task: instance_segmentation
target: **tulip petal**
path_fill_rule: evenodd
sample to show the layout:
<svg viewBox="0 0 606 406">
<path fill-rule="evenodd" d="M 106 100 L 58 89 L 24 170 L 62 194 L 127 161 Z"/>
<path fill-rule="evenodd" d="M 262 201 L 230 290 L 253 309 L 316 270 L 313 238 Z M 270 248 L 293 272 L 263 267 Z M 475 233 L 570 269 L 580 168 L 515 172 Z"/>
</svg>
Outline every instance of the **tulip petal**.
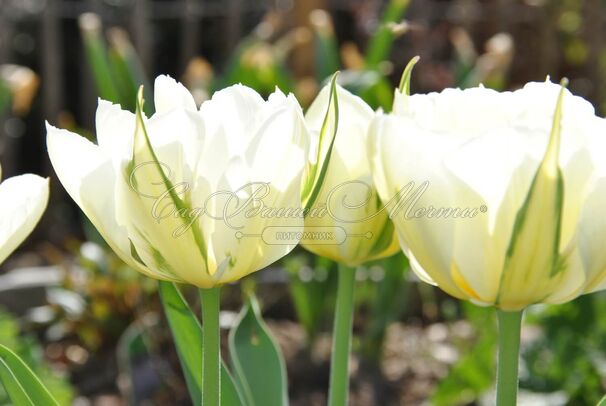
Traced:
<svg viewBox="0 0 606 406">
<path fill-rule="evenodd" d="M 554 114 L 552 131 L 545 155 L 535 175 L 525 200 L 517 215 L 506 257 L 498 298 L 498 305 L 504 309 L 521 309 L 529 303 L 538 302 L 548 296 L 553 289 L 556 278 L 565 268 L 559 255 L 562 211 L 564 195 L 563 178 L 559 163 L 562 105 L 564 86 L 562 86 Z"/>
<path fill-rule="evenodd" d="M 4 261 L 23 241 L 32 231 L 40 219 L 47 205 L 49 190 L 49 184 L 48 180 L 32 174 L 26 174 L 7 179 L 0 184 L 0 263 Z"/>
<path fill-rule="evenodd" d="M 197 107 L 194 99 L 192 95 L 182 84 L 177 82 L 172 78 L 166 75 L 159 75 L 154 82 L 154 102 L 156 114 L 163 114 L 175 110 L 197 111 Z"/>
<path fill-rule="evenodd" d="M 319 244 L 313 241 L 303 245 L 306 249 L 316 254 L 353 267 L 377 258 L 388 256 L 397 252 L 399 245 L 391 222 L 386 212 L 382 210 L 382 204 L 373 185 L 367 152 L 369 126 L 374 117 L 372 109 L 359 97 L 337 85 L 336 94 L 338 101 L 339 119 L 336 137 L 328 168 L 319 193 L 315 201 L 314 209 L 326 208 L 328 213 L 322 217 L 307 216 L 305 222 L 306 227 L 338 227 L 346 232 L 346 240 L 339 244 Z M 331 95 L 331 84 L 323 88 L 306 113 L 306 121 L 313 134 L 321 130 Z"/>
<path fill-rule="evenodd" d="M 305 209 L 313 207 L 321 188 L 326 175 L 337 133 L 339 114 L 338 99 L 336 85 L 337 74 L 334 74 L 331 83 L 329 100 L 327 104 L 327 109 L 319 135 L 317 154 L 314 161 L 311 162 L 306 169 L 303 186 L 301 194 Z"/>
<path fill-rule="evenodd" d="M 587 276 L 587 288 L 588 292 L 596 290 L 603 280 L 606 280 L 606 251 L 604 248 L 604 240 L 606 237 L 606 222 L 602 212 L 606 206 L 606 178 L 602 178 L 596 184 L 592 192 L 587 196 L 585 205 L 583 207 L 578 229 L 578 244 L 580 253 Z"/>
<path fill-rule="evenodd" d="M 140 87 L 137 104 L 135 136 L 132 161 L 126 166 L 125 182 L 119 182 L 118 214 L 128 229 L 129 237 L 141 259 L 152 269 L 157 269 L 169 275 L 178 275 L 192 284 L 209 287 L 214 285 L 207 277 L 216 270 L 209 269 L 206 260 L 206 244 L 196 221 L 190 223 L 188 215 L 192 209 L 185 202 L 189 189 L 192 185 L 185 182 L 173 184 L 166 173 L 173 169 L 158 160 L 158 156 L 152 145 L 142 114 L 143 95 Z M 168 144 L 169 151 L 168 155 L 179 155 L 180 150 L 176 144 Z M 170 163 L 177 170 L 183 168 L 184 163 L 178 158 Z M 180 227 L 184 227 L 182 235 L 177 233 Z M 146 185 L 145 192 L 142 192 L 141 185 Z"/>
<path fill-rule="evenodd" d="M 264 108 L 264 100 L 257 92 L 247 86 L 239 85 L 234 85 L 214 93 L 211 99 L 203 102 L 200 108 L 200 114 L 203 118 L 207 134 L 218 134 L 222 127 L 227 137 L 230 155 L 233 155 L 233 151 L 241 151 L 242 147 L 248 144 L 248 136 L 250 136 L 250 129 L 256 128 L 259 120 L 263 120 L 263 115 L 269 113 Z"/>
<path fill-rule="evenodd" d="M 103 149 L 108 156 L 116 157 L 121 161 L 129 159 L 132 155 L 132 149 L 135 120 L 134 114 L 129 111 L 121 109 L 120 105 L 99 99 L 96 114 L 96 128 L 97 140 L 99 147 Z"/>
<path fill-rule="evenodd" d="M 116 200 L 107 196 L 115 193 L 116 179 L 114 167 L 110 159 L 105 157 L 100 148 L 83 137 L 65 130 L 58 129 L 47 123 L 47 146 L 50 159 L 56 173 L 67 192 L 89 219 L 115 253 L 128 265 L 142 273 L 152 277 L 173 281 L 179 280 L 167 275 L 157 275 L 153 273 L 142 263 L 131 255 L 131 246 L 126 229 L 116 221 Z"/>
<path fill-rule="evenodd" d="M 397 231 L 400 243 L 405 254 L 409 255 L 413 253 L 418 266 L 413 266 L 413 270 L 424 280 L 429 278 L 450 294 L 463 299 L 469 296 L 457 284 L 451 271 L 456 223 L 464 220 L 453 218 L 433 218 L 426 216 L 426 208 L 449 208 L 458 206 L 452 186 L 452 177 L 442 164 L 443 156 L 457 145 L 458 140 L 439 133 L 424 133 L 412 120 L 399 116 L 391 115 L 379 117 L 373 124 L 371 131 L 371 137 L 376 144 L 373 149 L 380 150 L 380 159 L 372 158 L 374 179 L 382 200 L 387 206 Z"/>
<path fill-rule="evenodd" d="M 408 97 L 410 94 L 410 83 L 411 79 L 412 71 L 414 67 L 421 57 L 415 56 L 409 61 L 404 70 L 402 74 L 398 89 L 395 90 L 394 94 L 394 98 L 393 102 L 392 109 L 395 114 L 405 114 L 408 110 Z"/>
</svg>

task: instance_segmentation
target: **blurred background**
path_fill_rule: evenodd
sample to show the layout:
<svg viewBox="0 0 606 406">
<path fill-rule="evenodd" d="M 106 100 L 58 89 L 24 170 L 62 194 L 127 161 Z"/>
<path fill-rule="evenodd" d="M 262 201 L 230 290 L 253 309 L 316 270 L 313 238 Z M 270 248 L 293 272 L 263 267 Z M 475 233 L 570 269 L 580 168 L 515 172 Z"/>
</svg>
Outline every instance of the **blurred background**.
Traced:
<svg viewBox="0 0 606 406">
<path fill-rule="evenodd" d="M 98 96 L 133 110 L 135 89 L 142 83 L 150 93 L 155 75 L 168 74 L 185 83 L 200 104 L 215 90 L 234 83 L 245 83 L 267 96 L 276 86 L 295 95 L 307 107 L 331 73 L 340 69 L 340 83 L 365 99 L 372 107 L 390 110 L 394 88 L 406 63 L 415 55 L 422 57 L 412 74 L 412 93 L 439 91 L 446 87 L 486 86 L 501 90 L 514 89 L 529 81 L 569 77 L 571 91 L 592 101 L 599 115 L 606 113 L 606 2 L 602 0 L 307 0 L 244 1 L 233 0 L 0 0 L 0 159 L 4 177 L 29 172 L 51 177 L 51 203 L 38 228 L 22 247 L 0 267 L 0 342 L 19 352 L 65 405 L 189 405 L 187 392 L 157 295 L 155 282 L 138 275 L 117 259 L 68 197 L 53 173 L 46 154 L 44 120 L 94 139 L 94 115 Z M 494 312 L 448 298 L 435 288 L 420 283 L 408 270 L 406 259 L 400 255 L 358 268 L 351 405 L 491 405 L 496 343 Z M 265 318 L 279 341 L 287 361 L 291 405 L 324 405 L 326 400 L 336 265 L 298 249 L 286 259 L 224 290 L 221 322 L 226 330 L 232 325 L 242 302 L 242 290 L 257 291 Z M 594 405 L 606 391 L 606 295 L 597 293 L 560 306 L 530 308 L 523 331 L 520 405 Z M 197 292 L 184 290 L 195 306 Z M 9 403 L 0 386 L 0 405 Z"/>
</svg>

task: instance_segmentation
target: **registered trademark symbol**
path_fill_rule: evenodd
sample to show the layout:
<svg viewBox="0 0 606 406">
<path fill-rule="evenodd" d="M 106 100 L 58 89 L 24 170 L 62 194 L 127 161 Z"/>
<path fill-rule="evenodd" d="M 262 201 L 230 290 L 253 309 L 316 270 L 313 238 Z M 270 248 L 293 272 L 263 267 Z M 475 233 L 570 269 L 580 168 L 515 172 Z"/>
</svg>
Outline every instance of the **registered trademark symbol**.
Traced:
<svg viewBox="0 0 606 406">
<path fill-rule="evenodd" d="M 487 211 L 487 207 L 486 205 L 482 205 L 480 206 L 480 210 L 482 213 L 486 213 Z"/>
</svg>

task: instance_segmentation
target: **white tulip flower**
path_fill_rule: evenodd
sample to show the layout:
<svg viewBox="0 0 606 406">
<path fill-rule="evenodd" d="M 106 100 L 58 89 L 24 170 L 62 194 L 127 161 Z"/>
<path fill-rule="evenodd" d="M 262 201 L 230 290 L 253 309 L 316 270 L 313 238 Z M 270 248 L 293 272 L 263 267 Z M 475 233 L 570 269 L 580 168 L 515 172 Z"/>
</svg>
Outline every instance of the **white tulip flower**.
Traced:
<svg viewBox="0 0 606 406">
<path fill-rule="evenodd" d="M 239 279 L 272 263 L 292 250 L 299 240 L 273 238 L 280 229 L 295 233 L 302 231 L 303 217 L 292 215 L 302 208 L 303 175 L 308 164 L 309 137 L 301 109 L 296 99 L 277 90 L 266 100 L 247 86 L 237 85 L 218 91 L 198 109 L 190 92 L 166 75 L 156 78 L 154 89 L 155 114 L 146 119 L 141 111 L 142 97 L 140 92 L 137 114 L 133 114 L 100 99 L 96 117 L 97 145 L 78 135 L 47 125 L 47 141 L 49 154 L 56 173 L 68 192 L 118 255 L 128 264 L 139 271 L 154 278 L 191 284 L 203 288 L 209 288 Z"/>
<path fill-rule="evenodd" d="M 379 115 L 372 124 L 369 145 L 374 181 L 384 203 L 389 204 L 401 245 L 417 274 L 425 281 L 437 285 L 451 295 L 485 305 L 493 305 L 505 311 L 516 311 L 534 303 L 559 303 L 571 300 L 579 295 L 606 287 L 606 250 L 602 247 L 606 236 L 606 216 L 601 212 L 606 206 L 606 120 L 597 117 L 591 104 L 548 81 L 543 83 L 529 83 L 522 89 L 512 92 L 499 92 L 481 87 L 464 90 L 448 89 L 440 93 L 399 97 L 394 108 L 395 113 Z"/>
<path fill-rule="evenodd" d="M 399 248 L 393 225 L 385 210 L 374 187 L 366 150 L 368 129 L 374 116 L 373 110 L 359 97 L 352 94 L 344 88 L 337 86 L 338 106 L 338 128 L 333 150 L 324 180 L 315 204 L 316 211 L 306 218 L 305 225 L 306 235 L 301 242 L 306 249 L 318 255 L 323 256 L 350 267 L 354 267 L 363 263 L 395 254 Z M 330 85 L 326 85 L 313 102 L 305 116 L 308 127 L 315 133 L 321 130 L 331 91 Z"/>
<path fill-rule="evenodd" d="M 0 264 L 4 261 L 25 239 L 33 230 L 39 221 L 47 206 L 49 194 L 49 180 L 33 174 L 23 174 L 6 179 L 0 183 Z"/>
</svg>

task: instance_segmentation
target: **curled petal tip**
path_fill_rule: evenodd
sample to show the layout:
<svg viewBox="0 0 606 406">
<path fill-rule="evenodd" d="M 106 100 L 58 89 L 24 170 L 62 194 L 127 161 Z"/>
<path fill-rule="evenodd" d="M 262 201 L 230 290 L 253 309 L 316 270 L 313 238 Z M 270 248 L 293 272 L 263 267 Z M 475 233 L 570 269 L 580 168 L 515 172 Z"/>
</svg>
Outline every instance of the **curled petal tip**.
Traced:
<svg viewBox="0 0 606 406">
<path fill-rule="evenodd" d="M 406 66 L 402 74 L 399 86 L 398 88 L 401 93 L 405 93 L 406 95 L 410 95 L 410 82 L 413 68 L 420 59 L 420 56 L 417 55 L 410 60 Z"/>
</svg>

